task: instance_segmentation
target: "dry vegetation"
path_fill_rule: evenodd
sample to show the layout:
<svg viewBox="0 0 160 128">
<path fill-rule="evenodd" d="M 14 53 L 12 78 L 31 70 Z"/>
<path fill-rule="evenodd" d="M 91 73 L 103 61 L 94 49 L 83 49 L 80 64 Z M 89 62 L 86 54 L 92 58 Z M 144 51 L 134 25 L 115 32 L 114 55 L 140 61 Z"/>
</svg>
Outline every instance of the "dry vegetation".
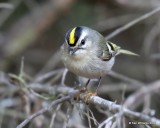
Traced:
<svg viewBox="0 0 160 128">
<path fill-rule="evenodd" d="M 160 104 L 159 100 L 160 94 L 160 8 L 160 0 L 82 0 L 7 0 L 1 0 L 0 3 L 0 128 L 66 128 L 104 128 L 145 128 L 160 127 Z M 59 49 L 64 40 L 65 33 L 70 27 L 81 25 L 92 27 L 100 32 L 109 40 L 119 45 L 124 48 L 139 54 L 141 57 L 134 57 L 121 55 L 116 58 L 116 62 L 112 71 L 103 79 L 98 92 L 98 96 L 87 97 L 87 104 L 86 101 L 86 92 L 79 92 L 78 85 L 84 85 L 83 79 L 78 82 L 76 76 L 66 70 L 60 59 Z M 79 94 L 79 99 L 74 98 Z"/>
</svg>

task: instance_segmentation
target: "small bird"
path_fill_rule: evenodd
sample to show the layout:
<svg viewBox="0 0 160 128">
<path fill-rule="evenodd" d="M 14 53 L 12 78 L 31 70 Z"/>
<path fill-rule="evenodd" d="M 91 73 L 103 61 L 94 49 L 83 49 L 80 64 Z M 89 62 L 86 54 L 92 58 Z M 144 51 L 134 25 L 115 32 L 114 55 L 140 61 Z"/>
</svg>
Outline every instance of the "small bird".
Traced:
<svg viewBox="0 0 160 128">
<path fill-rule="evenodd" d="M 98 87 L 99 86 L 101 78 L 102 77 L 106 75 L 111 69 L 113 66 L 115 62 L 115 56 L 116 56 L 121 53 L 131 55 L 138 55 L 134 53 L 127 50 L 125 50 L 113 43 L 109 41 L 106 41 L 104 37 L 98 32 L 88 27 L 83 26 L 79 26 L 71 29 L 66 33 L 65 40 L 64 44 L 61 47 L 61 51 L 62 55 L 61 57 L 64 64 L 66 68 L 67 68 L 73 73 L 79 76 L 85 77 L 89 79 L 88 80 L 87 84 L 89 84 L 90 79 L 94 79 L 98 77 L 99 81 Z"/>
</svg>

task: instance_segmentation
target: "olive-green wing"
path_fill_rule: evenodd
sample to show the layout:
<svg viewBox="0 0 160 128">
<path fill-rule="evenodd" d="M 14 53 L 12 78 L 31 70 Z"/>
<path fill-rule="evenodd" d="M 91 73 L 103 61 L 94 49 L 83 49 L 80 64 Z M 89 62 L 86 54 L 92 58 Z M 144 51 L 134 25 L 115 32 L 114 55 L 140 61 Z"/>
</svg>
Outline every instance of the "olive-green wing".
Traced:
<svg viewBox="0 0 160 128">
<path fill-rule="evenodd" d="M 107 41 L 104 45 L 100 45 L 102 46 L 101 50 L 102 49 L 100 53 L 101 53 L 100 56 L 100 57 L 103 61 L 107 61 L 111 59 L 113 57 L 114 57 L 119 54 L 125 54 L 129 55 L 140 56 L 137 54 L 127 50 L 121 49 L 121 47 L 109 41 Z"/>
<path fill-rule="evenodd" d="M 109 50 L 108 45 L 107 47 L 107 42 L 105 43 L 100 45 L 101 49 L 100 48 L 101 52 L 100 50 L 99 54 L 100 52 L 99 57 L 100 58 L 104 61 L 107 61 L 111 59 L 112 55 Z"/>
<path fill-rule="evenodd" d="M 112 52 L 113 51 L 112 55 L 115 56 L 119 54 L 123 54 L 130 55 L 139 56 L 139 55 L 128 50 L 122 49 L 121 48 L 121 47 L 109 41 L 107 41 L 107 42 L 111 48 Z"/>
</svg>

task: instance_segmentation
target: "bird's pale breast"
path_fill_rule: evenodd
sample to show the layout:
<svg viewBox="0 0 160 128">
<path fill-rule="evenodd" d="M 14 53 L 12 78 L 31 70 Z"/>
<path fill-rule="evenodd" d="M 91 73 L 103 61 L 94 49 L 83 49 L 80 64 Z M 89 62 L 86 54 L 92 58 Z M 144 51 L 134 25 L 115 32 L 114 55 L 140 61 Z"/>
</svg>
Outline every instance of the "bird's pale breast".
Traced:
<svg viewBox="0 0 160 128">
<path fill-rule="evenodd" d="M 79 59 L 73 59 L 75 58 L 69 55 L 63 54 L 62 59 L 65 65 L 70 71 L 79 76 L 90 78 L 98 78 L 103 76 L 107 74 L 111 69 L 114 63 L 114 58 L 112 58 L 108 61 L 104 61 L 102 60 L 96 56 L 90 55 L 88 54 Z"/>
</svg>

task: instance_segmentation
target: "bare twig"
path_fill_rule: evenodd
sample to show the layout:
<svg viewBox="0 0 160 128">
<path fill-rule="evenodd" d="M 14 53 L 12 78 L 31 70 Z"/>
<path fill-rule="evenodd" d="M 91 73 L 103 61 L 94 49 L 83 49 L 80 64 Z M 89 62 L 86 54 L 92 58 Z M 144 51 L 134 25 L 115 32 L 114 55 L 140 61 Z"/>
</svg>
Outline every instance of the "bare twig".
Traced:
<svg viewBox="0 0 160 128">
<path fill-rule="evenodd" d="M 65 81 L 67 73 L 68 73 L 68 69 L 66 68 L 63 73 L 61 83 L 61 85 L 65 85 Z"/>
<path fill-rule="evenodd" d="M 65 86 L 67 87 L 65 87 L 61 85 L 56 85 L 52 86 L 51 84 L 44 84 L 36 83 L 32 83 L 28 85 L 26 85 L 26 89 L 27 88 L 35 92 L 31 92 L 34 94 L 34 93 L 46 93 L 52 95 L 52 96 L 60 93 L 63 94 L 69 94 L 69 93 L 74 91 L 74 89 L 70 87 Z M 5 92 L 7 96 L 9 94 L 14 94 L 20 91 L 21 91 L 22 88 L 18 86 L 14 86 L 12 87 L 7 87 L 9 88 L 4 87 L 0 87 L 0 94 Z M 40 96 L 40 98 L 45 99 L 45 98 Z M 37 94 L 35 94 L 35 95 L 39 97 Z"/>
<path fill-rule="evenodd" d="M 156 82 L 150 84 L 145 87 L 145 88 L 143 87 L 128 97 L 125 102 L 124 105 L 128 107 L 133 110 L 142 103 L 143 103 L 143 101 L 145 97 L 145 96 L 149 94 L 149 95 L 153 95 L 152 94 L 157 92 L 157 94 L 160 90 L 160 81 L 156 81 Z"/>
<path fill-rule="evenodd" d="M 66 118 L 64 119 L 63 128 L 66 128 L 68 123 L 73 111 L 74 106 L 70 104 L 70 106 L 68 106 L 66 116 L 65 114 Z"/>
<path fill-rule="evenodd" d="M 105 39 L 108 40 L 114 37 L 124 31 L 133 26 L 139 22 L 148 18 L 156 13 L 160 11 L 160 7 L 157 8 L 151 11 L 136 19 L 132 21 L 121 27 L 117 29 L 107 36 L 106 35 Z"/>
<path fill-rule="evenodd" d="M 145 85 L 143 83 L 139 81 L 128 77 L 113 71 L 110 71 L 109 74 L 111 76 L 119 79 L 132 84 L 138 87 L 141 87 Z"/>
<path fill-rule="evenodd" d="M 125 15 L 122 15 L 113 17 L 108 19 L 108 18 L 105 20 L 99 21 L 98 24 L 95 25 L 95 28 L 100 31 L 106 31 L 108 29 L 112 29 L 123 25 L 136 17 L 140 15 L 141 14 L 129 14 Z M 93 27 L 94 29 L 94 26 Z"/>
<path fill-rule="evenodd" d="M 87 117 L 88 121 L 89 128 L 92 128 L 91 121 L 92 120 L 93 121 L 95 126 L 97 126 L 99 124 L 95 117 L 94 117 L 93 113 L 90 109 L 89 106 L 86 106 L 86 112 L 83 112 L 83 114 Z"/>
<path fill-rule="evenodd" d="M 109 123 L 113 123 L 111 121 L 118 116 L 118 112 L 117 114 L 115 114 L 112 116 L 103 121 L 98 127 L 99 128 L 101 128 L 105 125 L 109 124 L 111 128 L 111 124 Z"/>
<path fill-rule="evenodd" d="M 93 112 L 91 111 L 89 107 L 86 109 L 88 109 L 91 115 L 92 120 L 93 120 L 95 125 L 98 125 L 99 124 L 95 117 L 94 116 Z"/>
<path fill-rule="evenodd" d="M 146 57 L 148 58 L 148 56 L 151 50 L 152 47 L 153 49 L 152 45 L 154 42 L 154 41 L 159 34 L 160 32 L 160 19 L 158 19 L 156 23 L 149 31 L 146 35 L 144 41 L 142 48 L 144 48 L 141 50 L 143 50 Z"/>
<path fill-rule="evenodd" d="M 53 111 L 51 122 L 49 128 L 53 128 L 54 124 L 54 121 L 58 110 L 60 109 L 61 105 L 62 104 L 59 104 L 56 109 L 54 113 Z"/>
<path fill-rule="evenodd" d="M 109 111 L 117 113 L 116 112 L 124 111 L 122 113 L 125 117 L 129 117 L 129 118 L 138 120 L 139 121 L 143 121 L 150 122 L 152 126 L 153 125 L 160 127 L 160 120 L 154 117 L 151 117 L 147 115 L 137 112 L 132 111 L 126 108 L 127 107 L 123 107 L 120 105 L 118 105 L 113 102 L 106 100 L 97 96 L 91 96 L 90 98 L 89 96 L 88 102 L 94 105 L 96 105 L 105 109 L 109 109 Z M 34 118 L 50 110 L 50 108 L 51 108 L 56 105 L 63 102 L 64 101 L 71 99 L 71 95 L 72 96 L 78 93 L 80 91 L 76 90 L 78 91 L 75 90 L 71 90 L 73 91 L 68 91 L 69 94 L 72 94 L 64 97 L 63 97 L 60 99 L 53 101 L 49 106 L 49 107 L 44 108 L 39 111 L 31 116 L 29 117 L 18 126 L 16 127 L 18 128 L 22 128 L 24 126 Z M 81 96 L 80 96 L 83 101 L 86 101 L 85 96 L 86 98 L 86 94 L 81 94 Z"/>
<path fill-rule="evenodd" d="M 63 102 L 71 99 L 71 95 L 67 95 L 69 96 L 65 96 L 52 102 L 49 106 L 44 108 L 30 116 L 17 126 L 16 128 L 22 128 L 27 124 L 33 119 L 38 116 L 43 114 L 48 111 L 52 108 L 53 108 L 53 106 L 57 105 Z"/>
<path fill-rule="evenodd" d="M 46 73 L 42 75 L 38 75 L 35 79 L 34 81 L 37 82 L 42 82 L 47 79 L 54 76 L 54 75 L 59 74 L 63 74 L 61 73 L 65 70 L 63 69 L 59 69 L 57 70 L 51 71 Z"/>
<path fill-rule="evenodd" d="M 128 118 L 134 119 L 140 121 L 144 121 L 148 122 L 152 125 L 155 126 L 160 127 L 160 120 L 154 117 L 151 117 L 147 115 L 137 112 L 132 111 L 128 109 L 125 107 L 124 106 L 122 110 L 122 106 L 114 103 L 114 102 L 109 101 L 104 99 L 97 96 L 91 96 L 90 98 L 89 96 L 88 102 L 91 104 L 99 106 L 105 109 L 109 109 L 112 112 L 119 112 L 123 110 L 123 115 L 126 117 L 130 117 Z M 81 99 L 84 100 L 85 100 L 86 96 L 87 95 L 81 95 Z"/>
<path fill-rule="evenodd" d="M 91 124 L 90 113 L 89 115 L 89 110 L 87 108 L 87 113 L 86 114 L 88 121 L 89 128 L 92 128 Z"/>
</svg>

